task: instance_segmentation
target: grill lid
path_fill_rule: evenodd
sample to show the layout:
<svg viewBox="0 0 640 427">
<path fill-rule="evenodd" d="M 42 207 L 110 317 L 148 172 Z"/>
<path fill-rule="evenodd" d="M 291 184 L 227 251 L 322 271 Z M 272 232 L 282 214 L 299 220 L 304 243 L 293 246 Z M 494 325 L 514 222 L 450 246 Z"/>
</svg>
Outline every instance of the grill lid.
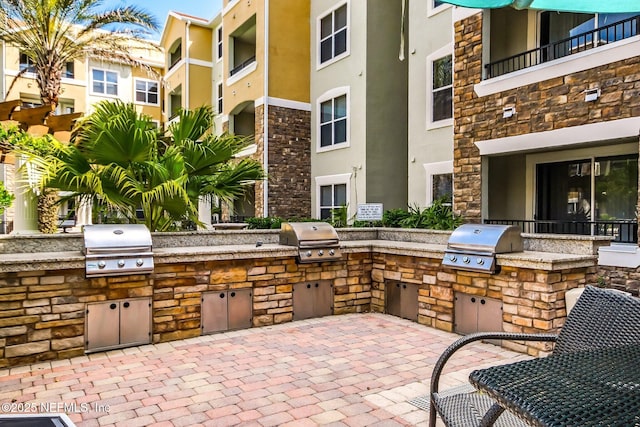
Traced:
<svg viewBox="0 0 640 427">
<path fill-rule="evenodd" d="M 452 232 L 443 258 L 442 265 L 457 269 L 482 272 L 495 273 L 500 269 L 496 262 L 495 255 L 499 253 L 518 252 L 523 251 L 523 243 L 519 228 L 515 226 L 503 225 L 471 224 L 464 224 Z"/>
<path fill-rule="evenodd" d="M 141 224 L 101 224 L 97 225 L 86 225 L 83 229 L 85 254 L 89 254 L 103 252 L 133 252 L 150 251 L 152 246 L 151 234 L 145 225 Z"/>
<path fill-rule="evenodd" d="M 289 222 L 281 224 L 280 240 L 280 244 L 285 245 L 291 245 L 300 247 L 309 246 L 315 247 L 320 246 L 338 245 L 339 239 L 336 231 L 330 224 L 323 222 Z"/>
<path fill-rule="evenodd" d="M 521 229 L 515 226 L 488 224 L 464 224 L 453 231 L 448 242 L 448 248 L 460 251 L 491 254 L 515 252 L 519 252 L 523 250 L 523 242 L 521 236 Z"/>
<path fill-rule="evenodd" d="M 280 241 L 281 245 L 298 246 L 298 261 L 302 263 L 329 261 L 340 259 L 342 255 L 339 246 L 339 239 L 336 231 L 330 224 L 323 222 L 290 222 L 281 224 Z"/>
</svg>

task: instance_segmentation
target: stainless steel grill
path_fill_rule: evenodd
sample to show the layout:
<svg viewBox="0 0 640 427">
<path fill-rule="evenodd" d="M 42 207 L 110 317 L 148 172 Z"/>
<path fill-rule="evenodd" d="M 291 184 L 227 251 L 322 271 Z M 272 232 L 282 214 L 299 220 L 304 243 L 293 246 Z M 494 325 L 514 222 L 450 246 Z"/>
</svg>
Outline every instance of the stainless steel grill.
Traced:
<svg viewBox="0 0 640 427">
<path fill-rule="evenodd" d="M 299 262 L 304 263 L 330 261 L 341 259 L 342 255 L 339 246 L 339 238 L 335 230 L 330 224 L 323 222 L 290 222 L 281 224 L 280 241 L 280 245 L 297 246 L 299 251 L 298 258 Z"/>
<path fill-rule="evenodd" d="M 441 265 L 453 268 L 474 271 L 496 273 L 498 269 L 495 255 L 500 253 L 519 252 L 523 250 L 523 243 L 519 227 L 507 225 L 465 224 L 452 231 L 443 260 Z"/>
<path fill-rule="evenodd" d="M 154 266 L 151 234 L 144 224 L 103 224 L 99 225 L 84 225 L 84 250 L 86 261 L 86 277 L 111 276 L 134 274 L 145 274 L 153 272 Z"/>
</svg>

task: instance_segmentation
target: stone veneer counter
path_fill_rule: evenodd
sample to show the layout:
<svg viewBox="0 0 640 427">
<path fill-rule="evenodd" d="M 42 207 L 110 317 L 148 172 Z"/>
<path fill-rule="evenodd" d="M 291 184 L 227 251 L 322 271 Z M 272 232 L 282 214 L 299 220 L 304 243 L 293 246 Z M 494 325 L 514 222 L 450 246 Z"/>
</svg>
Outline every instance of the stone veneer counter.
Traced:
<svg viewBox="0 0 640 427">
<path fill-rule="evenodd" d="M 258 245 L 189 246 L 185 247 L 154 249 L 154 264 L 192 262 L 271 258 L 278 257 L 296 257 L 298 248 L 276 244 Z M 0 254 L 0 272 L 15 272 L 39 270 L 59 270 L 84 268 L 85 256 L 79 251 L 68 251 L 64 252 L 48 252 Z M 498 265 L 545 270 L 556 270 L 570 268 L 592 266 L 597 260 L 597 255 L 557 253 L 534 251 L 526 251 L 497 255 Z M 376 240 L 358 240 L 356 241 L 341 241 L 341 247 L 344 253 L 358 253 L 369 252 L 431 258 L 442 258 L 447 245 L 411 242 Z"/>
<path fill-rule="evenodd" d="M 0 368 L 85 354 L 90 321 L 89 304 L 115 304 L 143 300 L 148 301 L 150 324 L 149 341 L 156 343 L 198 336 L 205 333 L 206 314 L 219 309 L 207 305 L 207 301 L 221 301 L 220 295 L 243 295 L 247 304 L 249 328 L 297 320 L 306 305 L 296 302 L 295 291 L 319 288 L 329 289 L 330 314 L 356 313 L 370 311 L 391 312 L 387 305 L 390 289 L 402 284 L 415 292 L 410 299 L 415 315 L 411 320 L 446 331 L 456 331 L 455 308 L 458 294 L 490 298 L 502 304 L 500 323 L 503 330 L 514 332 L 552 332 L 561 327 L 566 316 L 564 291 L 596 281 L 597 247 L 608 241 L 597 237 L 525 236 L 525 252 L 497 255 L 501 269 L 496 275 L 443 268 L 441 263 L 450 233 L 420 230 L 354 229 L 338 230 L 343 257 L 337 261 L 303 264 L 297 262 L 297 247 L 278 245 L 278 231 L 229 231 L 178 233 L 152 233 L 155 270 L 151 274 L 86 278 L 82 235 L 28 236 L 0 236 Z M 543 354 L 549 350 L 545 343 L 523 344 L 505 341 L 503 346 L 533 355 Z"/>
</svg>

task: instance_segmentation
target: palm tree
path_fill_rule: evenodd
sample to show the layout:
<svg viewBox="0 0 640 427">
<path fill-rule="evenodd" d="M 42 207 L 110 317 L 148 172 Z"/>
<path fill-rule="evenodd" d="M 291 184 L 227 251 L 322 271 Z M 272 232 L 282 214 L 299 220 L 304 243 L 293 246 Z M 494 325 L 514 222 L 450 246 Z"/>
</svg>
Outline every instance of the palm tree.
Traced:
<svg viewBox="0 0 640 427">
<path fill-rule="evenodd" d="M 63 69 L 66 63 L 89 56 L 146 67 L 127 52 L 127 47 L 133 39 L 143 42 L 142 38 L 156 30 L 158 26 L 154 17 L 141 9 L 131 6 L 122 7 L 103 11 L 98 9 L 102 4 L 102 0 L 0 0 L 0 39 L 16 47 L 25 54 L 33 66 L 33 71 L 26 67 L 15 77 L 8 91 L 9 92 L 19 77 L 29 70 L 35 73 L 42 101 L 55 107 L 60 93 Z M 152 46 L 149 42 L 144 45 Z"/>
<path fill-rule="evenodd" d="M 177 221 L 186 220 L 198 223 L 198 199 L 203 196 L 214 196 L 229 202 L 241 197 L 252 183 L 265 177 L 259 162 L 248 158 L 238 159 L 234 157 L 252 141 L 245 138 L 227 134 L 217 136 L 212 133 L 214 113 L 209 105 L 190 111 L 180 111 L 179 121 L 173 123 L 164 136 L 155 128 L 149 117 L 138 114 L 132 104 L 103 101 L 96 105 L 95 112 L 82 120 L 73 131 L 71 144 L 56 143 L 52 154 L 31 160 L 42 170 L 42 187 L 71 192 L 71 197 L 97 198 L 130 222 L 137 222 L 136 209 L 142 209 L 145 224 L 152 231 L 169 231 Z"/>
</svg>

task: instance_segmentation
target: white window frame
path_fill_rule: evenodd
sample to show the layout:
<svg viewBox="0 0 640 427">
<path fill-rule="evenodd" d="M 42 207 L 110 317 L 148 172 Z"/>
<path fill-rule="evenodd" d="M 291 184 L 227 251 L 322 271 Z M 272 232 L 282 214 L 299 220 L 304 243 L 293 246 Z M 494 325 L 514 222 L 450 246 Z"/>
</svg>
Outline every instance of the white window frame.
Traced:
<svg viewBox="0 0 640 427">
<path fill-rule="evenodd" d="M 154 80 L 148 79 L 138 78 L 134 78 L 133 96 L 135 104 L 143 105 L 158 106 L 160 105 L 160 99 L 161 95 L 160 90 L 160 82 Z M 144 82 L 146 87 L 145 94 L 146 92 L 148 99 L 148 88 L 147 83 L 154 83 L 158 86 L 157 99 L 157 103 L 143 102 L 137 100 L 137 82 Z"/>
<path fill-rule="evenodd" d="M 430 206 L 434 203 L 433 192 L 433 177 L 436 175 L 453 174 L 453 160 L 446 161 L 429 163 L 422 164 L 425 170 L 426 176 L 426 189 L 425 206 Z M 452 187 L 452 193 L 453 191 L 453 185 Z"/>
<path fill-rule="evenodd" d="M 316 152 L 323 152 L 350 147 L 351 110 L 350 112 L 350 86 L 344 86 L 342 87 L 334 88 L 322 94 L 316 101 L 316 126 L 315 126 L 317 138 L 316 139 Z M 346 141 L 328 146 L 322 147 L 321 144 L 321 103 L 334 99 L 344 95 L 346 95 Z"/>
<path fill-rule="evenodd" d="M 223 107 L 224 103 L 223 92 L 223 83 L 218 83 L 216 86 L 216 107 L 218 115 L 223 113 L 221 106 Z"/>
<path fill-rule="evenodd" d="M 350 35 L 351 25 L 350 18 L 351 4 L 350 0 L 338 3 L 329 9 L 320 14 L 316 20 L 316 56 L 317 70 L 321 69 L 342 59 L 350 55 L 350 43 L 351 39 Z M 334 13 L 338 9 L 346 5 L 347 11 L 346 34 L 346 51 L 324 62 L 321 61 L 321 21 L 329 15 Z M 335 36 L 333 32 L 331 37 Z"/>
<path fill-rule="evenodd" d="M 453 117 L 446 119 L 435 121 L 433 121 L 433 68 L 434 62 L 449 55 L 452 55 L 452 67 L 454 63 L 453 58 L 453 46 L 451 42 L 428 55 L 426 59 L 426 68 L 427 66 L 426 74 L 427 82 L 426 86 L 427 90 L 426 97 L 426 102 L 427 106 L 426 111 L 426 128 L 427 130 L 445 127 L 452 126 L 454 122 Z M 452 74 L 452 91 L 453 89 L 453 72 Z"/>
<path fill-rule="evenodd" d="M 223 32 L 222 25 L 221 25 L 216 28 L 216 62 L 220 62 L 223 58 L 224 53 L 223 48 Z"/>
<path fill-rule="evenodd" d="M 345 174 L 339 174 L 333 175 L 319 176 L 315 177 L 315 192 L 316 196 L 315 211 L 315 218 L 320 218 L 321 214 L 321 207 L 320 203 L 321 199 L 321 187 L 330 185 L 332 186 L 346 184 L 346 202 L 347 206 L 350 206 L 350 185 L 351 173 L 347 173 Z"/>
<path fill-rule="evenodd" d="M 427 0 L 427 16 L 430 17 L 440 13 L 452 7 L 452 5 L 447 3 L 444 3 L 436 7 L 435 5 L 435 1 L 433 0 Z"/>
<path fill-rule="evenodd" d="M 90 93 L 93 95 L 102 97 L 117 98 L 119 90 L 120 82 L 120 76 L 118 71 L 100 68 L 92 67 L 90 71 Z M 101 71 L 105 73 L 105 79 L 103 82 L 105 85 L 105 92 L 95 92 L 93 86 L 94 80 L 93 71 Z M 112 73 L 116 74 L 116 95 L 108 94 L 106 91 L 106 87 L 107 83 L 106 79 L 107 73 Z"/>
</svg>

